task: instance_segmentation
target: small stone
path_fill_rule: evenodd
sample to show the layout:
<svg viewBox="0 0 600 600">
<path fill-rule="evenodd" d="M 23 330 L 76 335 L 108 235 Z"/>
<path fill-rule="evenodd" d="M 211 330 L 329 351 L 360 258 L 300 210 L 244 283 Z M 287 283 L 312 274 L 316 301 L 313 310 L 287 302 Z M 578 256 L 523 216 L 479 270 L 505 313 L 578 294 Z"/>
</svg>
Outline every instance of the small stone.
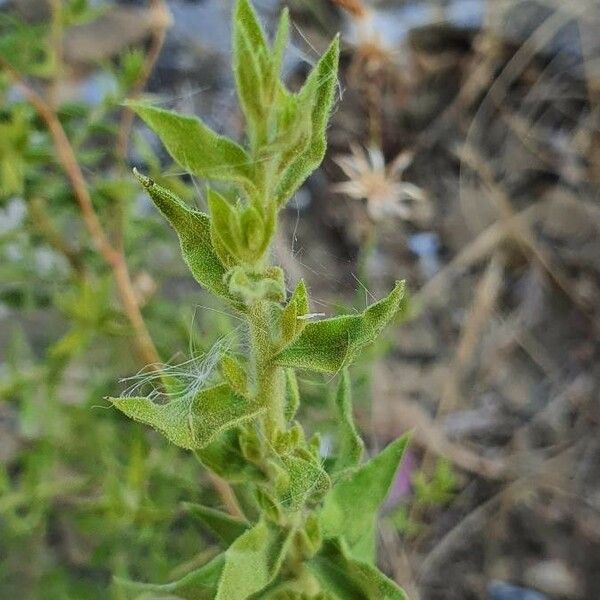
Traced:
<svg viewBox="0 0 600 600">
<path fill-rule="evenodd" d="M 528 568 L 525 573 L 524 579 L 527 584 L 532 586 L 554 596 L 558 596 L 568 599 L 575 599 L 580 597 L 579 592 L 579 587 L 577 578 L 564 562 L 559 560 L 547 560 L 538 563 Z"/>
<path fill-rule="evenodd" d="M 498 581 L 494 581 L 488 585 L 488 596 L 489 600 L 549 600 L 549 598 L 543 594 L 533 590 L 516 586 L 506 583 Z"/>
</svg>

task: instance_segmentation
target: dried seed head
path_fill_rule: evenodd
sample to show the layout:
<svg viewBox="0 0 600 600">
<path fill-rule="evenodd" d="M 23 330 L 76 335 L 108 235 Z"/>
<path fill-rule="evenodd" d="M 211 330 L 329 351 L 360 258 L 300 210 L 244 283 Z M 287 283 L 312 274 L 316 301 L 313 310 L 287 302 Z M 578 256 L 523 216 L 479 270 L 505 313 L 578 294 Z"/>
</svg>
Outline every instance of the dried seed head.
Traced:
<svg viewBox="0 0 600 600">
<path fill-rule="evenodd" d="M 427 222 L 433 217 L 431 204 L 424 190 L 416 185 L 402 180 L 402 175 L 414 159 L 412 153 L 407 151 L 401 153 L 387 166 L 382 151 L 378 148 L 370 148 L 366 151 L 356 145 L 351 145 L 351 154 L 339 156 L 334 160 L 349 178 L 347 181 L 337 184 L 332 188 L 339 193 L 344 193 L 353 198 L 366 200 L 368 213 L 376 222 L 386 217 L 395 216 L 408 221 Z"/>
</svg>

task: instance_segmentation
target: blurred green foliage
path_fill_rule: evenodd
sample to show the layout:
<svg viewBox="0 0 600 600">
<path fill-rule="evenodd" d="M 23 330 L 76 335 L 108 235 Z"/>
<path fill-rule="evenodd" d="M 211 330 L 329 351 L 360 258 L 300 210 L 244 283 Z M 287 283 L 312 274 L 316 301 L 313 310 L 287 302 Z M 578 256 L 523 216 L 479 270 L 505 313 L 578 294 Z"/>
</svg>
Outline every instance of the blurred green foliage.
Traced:
<svg viewBox="0 0 600 600">
<path fill-rule="evenodd" d="M 424 470 L 418 470 L 413 473 L 411 478 L 412 486 L 412 495 L 410 504 L 404 503 L 399 504 L 392 512 L 389 517 L 390 521 L 399 532 L 411 538 L 422 533 L 426 526 L 424 518 L 428 512 L 449 505 L 455 498 L 458 488 L 459 481 L 451 463 L 446 459 L 441 458 L 436 461 L 433 471 L 429 476 Z"/>
<path fill-rule="evenodd" d="M 212 503 L 212 487 L 202 484 L 196 461 L 120 415 L 100 398 L 119 393 L 118 380 L 142 367 L 132 351 L 131 329 L 118 304 L 112 274 L 95 251 L 84 228 L 71 186 L 57 158 L 53 141 L 43 121 L 14 84 L 6 69 L 0 68 L 0 598 L 119 598 L 111 583 L 113 573 L 123 573 L 145 579 L 178 577 L 194 566 L 183 562 L 210 551 L 211 542 L 178 508 L 182 501 Z M 146 57 L 136 48 L 95 69 L 115 84 L 94 106 L 79 100 L 60 102 L 54 108 L 84 170 L 97 214 L 115 241 L 122 238 L 148 326 L 164 357 L 184 356 L 190 343 L 198 354 L 226 328 L 227 316 L 212 311 L 206 320 L 174 307 L 179 295 L 190 296 L 189 305 L 208 302 L 187 281 L 175 239 L 154 212 L 145 211 L 142 195 L 117 149 L 122 102 L 137 83 Z M 0 58 L 44 93 L 66 76 L 52 43 L 52 23 L 32 25 L 4 13 L 0 17 Z M 60 30 L 92 20 L 104 10 L 80 0 L 60 3 Z M 161 161 L 145 138 L 133 132 L 133 152 L 146 172 L 163 181 Z M 155 293 L 165 282 L 165 271 L 180 290 L 169 295 Z M 179 179 L 168 183 L 187 199 L 193 194 Z"/>
</svg>

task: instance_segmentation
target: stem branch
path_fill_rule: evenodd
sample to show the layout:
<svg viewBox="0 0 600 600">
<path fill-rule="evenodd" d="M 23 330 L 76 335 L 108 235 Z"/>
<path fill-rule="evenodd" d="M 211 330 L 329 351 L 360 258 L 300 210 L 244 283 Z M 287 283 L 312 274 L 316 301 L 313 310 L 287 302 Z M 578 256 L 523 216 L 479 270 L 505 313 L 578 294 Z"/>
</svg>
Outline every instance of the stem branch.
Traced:
<svg viewBox="0 0 600 600">
<path fill-rule="evenodd" d="M 0 57 L 0 65 L 34 108 L 45 123 L 52 137 L 59 162 L 61 163 L 71 185 L 85 225 L 94 246 L 113 272 L 123 310 L 133 329 L 137 350 L 142 360 L 149 365 L 157 365 L 160 361 L 159 356 L 142 317 L 124 255 L 113 247 L 94 208 L 89 190 L 71 144 L 53 108 L 31 87 L 23 79 L 20 75 L 4 58 Z"/>
</svg>

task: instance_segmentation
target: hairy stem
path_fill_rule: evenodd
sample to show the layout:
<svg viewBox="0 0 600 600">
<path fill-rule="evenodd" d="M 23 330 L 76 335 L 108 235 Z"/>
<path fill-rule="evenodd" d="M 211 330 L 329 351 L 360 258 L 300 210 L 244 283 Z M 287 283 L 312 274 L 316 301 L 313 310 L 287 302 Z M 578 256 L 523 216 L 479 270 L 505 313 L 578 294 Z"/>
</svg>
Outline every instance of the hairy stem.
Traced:
<svg viewBox="0 0 600 600">
<path fill-rule="evenodd" d="M 272 326 L 272 317 L 267 301 L 259 301 L 251 309 L 248 316 L 251 335 L 251 363 L 254 367 L 256 384 L 256 397 L 259 403 L 267 407 L 267 413 L 265 417 L 265 423 L 267 434 L 272 438 L 274 433 L 285 429 L 284 406 L 284 399 L 285 383 L 283 369 L 273 364 L 272 357 L 274 348 Z"/>
</svg>

